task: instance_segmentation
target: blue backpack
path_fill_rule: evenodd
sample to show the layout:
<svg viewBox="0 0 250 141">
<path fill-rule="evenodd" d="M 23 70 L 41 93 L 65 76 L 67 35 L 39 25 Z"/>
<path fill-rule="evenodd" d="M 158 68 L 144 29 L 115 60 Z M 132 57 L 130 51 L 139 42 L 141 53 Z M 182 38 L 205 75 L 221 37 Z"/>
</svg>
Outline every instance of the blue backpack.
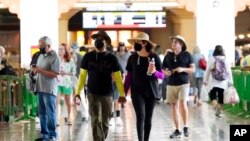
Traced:
<svg viewBox="0 0 250 141">
<path fill-rule="evenodd" d="M 215 57 L 214 68 L 212 70 L 212 77 L 217 80 L 222 81 L 227 79 L 228 78 L 228 74 L 226 66 L 224 59 L 222 59 Z"/>
</svg>

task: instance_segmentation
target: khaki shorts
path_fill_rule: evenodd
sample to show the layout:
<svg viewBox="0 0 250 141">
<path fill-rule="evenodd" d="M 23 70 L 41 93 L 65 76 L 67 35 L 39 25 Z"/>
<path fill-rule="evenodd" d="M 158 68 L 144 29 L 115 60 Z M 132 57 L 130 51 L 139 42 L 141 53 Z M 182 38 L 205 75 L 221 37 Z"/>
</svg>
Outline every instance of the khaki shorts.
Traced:
<svg viewBox="0 0 250 141">
<path fill-rule="evenodd" d="M 190 88 L 190 84 L 188 83 L 189 84 L 185 84 L 177 86 L 167 85 L 167 102 L 173 104 L 171 103 L 175 103 L 179 100 L 188 101 L 189 92 Z"/>
</svg>

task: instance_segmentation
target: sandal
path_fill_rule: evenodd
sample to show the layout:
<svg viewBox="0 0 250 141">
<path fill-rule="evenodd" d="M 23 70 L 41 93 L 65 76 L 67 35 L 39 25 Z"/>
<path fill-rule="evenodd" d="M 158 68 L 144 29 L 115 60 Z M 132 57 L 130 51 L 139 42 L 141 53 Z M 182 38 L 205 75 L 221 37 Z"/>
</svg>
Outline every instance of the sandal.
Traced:
<svg viewBox="0 0 250 141">
<path fill-rule="evenodd" d="M 68 120 L 67 125 L 71 125 L 73 124 L 69 121 Z"/>
</svg>

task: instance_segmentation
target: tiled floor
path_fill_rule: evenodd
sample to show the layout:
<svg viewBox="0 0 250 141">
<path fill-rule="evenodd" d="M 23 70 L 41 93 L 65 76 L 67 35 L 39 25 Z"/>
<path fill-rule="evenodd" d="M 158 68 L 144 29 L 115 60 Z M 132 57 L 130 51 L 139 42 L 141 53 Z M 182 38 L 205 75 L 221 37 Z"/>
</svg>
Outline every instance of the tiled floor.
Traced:
<svg viewBox="0 0 250 141">
<path fill-rule="evenodd" d="M 215 117 L 214 112 L 212 107 L 205 102 L 201 107 L 194 106 L 190 101 L 189 108 L 190 113 L 189 125 L 191 130 L 191 136 L 187 138 L 183 137 L 178 139 L 169 139 L 169 135 L 173 130 L 173 123 L 171 117 L 170 106 L 162 102 L 156 105 L 153 118 L 153 122 L 151 134 L 150 141 L 171 141 L 169 140 L 178 141 L 229 141 L 229 124 L 250 124 L 250 119 L 242 119 L 232 115 L 224 113 L 223 117 L 219 119 Z M 39 136 L 39 125 L 33 122 L 21 121 L 20 122 L 8 123 L 0 122 L 0 141 L 32 141 Z M 135 123 L 135 116 L 133 108 L 131 101 L 128 101 L 122 111 L 121 115 L 124 123 L 124 125 L 119 127 L 111 126 L 107 140 L 108 141 L 137 141 L 137 137 Z M 58 128 L 59 141 L 92 141 L 91 127 L 89 122 L 82 122 L 78 114 L 75 111 L 73 117 L 76 117 L 74 121 L 72 126 L 65 125 L 63 119 L 60 122 L 61 125 Z"/>
</svg>

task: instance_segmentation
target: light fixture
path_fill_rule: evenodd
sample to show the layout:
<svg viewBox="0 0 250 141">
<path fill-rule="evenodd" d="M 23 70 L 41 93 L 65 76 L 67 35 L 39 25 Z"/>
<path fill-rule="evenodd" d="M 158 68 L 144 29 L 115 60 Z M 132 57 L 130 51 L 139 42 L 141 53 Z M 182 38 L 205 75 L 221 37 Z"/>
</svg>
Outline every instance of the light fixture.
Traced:
<svg viewBox="0 0 250 141">
<path fill-rule="evenodd" d="M 3 9 L 8 8 L 8 7 L 1 3 L 0 4 L 0 9 Z"/>
<path fill-rule="evenodd" d="M 245 35 L 241 34 L 238 35 L 239 39 L 244 39 L 245 37 Z"/>
<path fill-rule="evenodd" d="M 247 37 L 250 38 L 250 33 L 249 34 L 248 32 Z"/>
<path fill-rule="evenodd" d="M 125 0 L 124 3 L 127 8 L 130 8 L 131 7 L 133 3 L 132 0 Z"/>
<path fill-rule="evenodd" d="M 88 2 L 83 3 L 79 2 L 74 5 L 75 8 L 83 8 L 83 6 L 86 10 L 87 11 L 159 11 L 163 10 L 163 7 L 179 7 L 179 4 L 176 2 L 154 2 L 150 3 L 142 2 L 135 2 L 135 0 L 129 8 L 124 4 L 126 3 L 118 3 L 114 2 L 106 3 Z"/>
</svg>

